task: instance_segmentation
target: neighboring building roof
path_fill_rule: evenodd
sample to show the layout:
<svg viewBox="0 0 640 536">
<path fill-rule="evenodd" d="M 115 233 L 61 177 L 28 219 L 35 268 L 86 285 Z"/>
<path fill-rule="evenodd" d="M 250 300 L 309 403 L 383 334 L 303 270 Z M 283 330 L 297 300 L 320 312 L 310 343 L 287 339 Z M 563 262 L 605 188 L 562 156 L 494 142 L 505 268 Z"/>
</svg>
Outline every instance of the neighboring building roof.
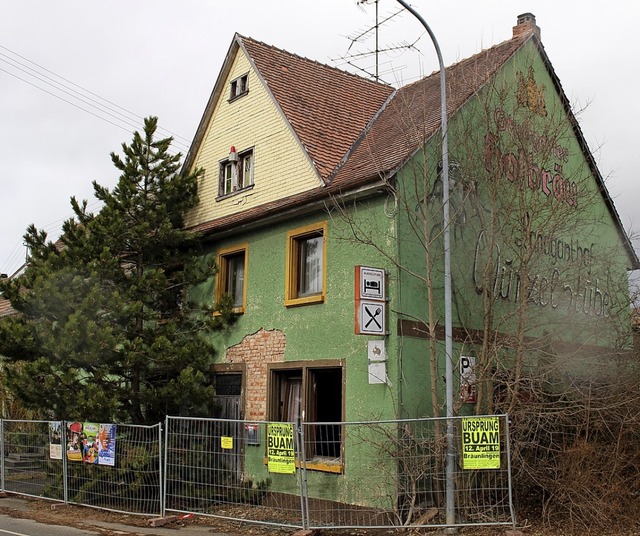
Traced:
<svg viewBox="0 0 640 536">
<path fill-rule="evenodd" d="M 11 306 L 11 305 L 10 301 L 5 299 L 0 296 L 0 318 L 11 315 L 16 313 L 16 312 Z"/>
<path fill-rule="evenodd" d="M 219 87 L 238 49 L 242 46 L 315 165 L 325 185 L 247 210 L 199 224 L 194 229 L 208 234 L 227 231 L 241 223 L 251 223 L 286 211 L 297 210 L 302 207 L 392 176 L 440 127 L 440 73 L 435 73 L 395 92 L 389 87 L 289 53 L 236 34 L 185 163 L 187 170 L 194 159 L 218 96 L 223 89 Z M 540 31 L 532 14 L 524 14 L 513 29 L 513 38 L 446 68 L 447 86 L 447 107 L 449 116 L 458 110 L 485 85 L 510 58 L 528 42 L 532 41 L 539 51 L 567 113 L 576 137 L 590 166 L 606 205 L 613 219 L 630 260 L 629 268 L 640 269 L 640 263 L 613 203 L 558 78 L 540 41 Z"/>
</svg>

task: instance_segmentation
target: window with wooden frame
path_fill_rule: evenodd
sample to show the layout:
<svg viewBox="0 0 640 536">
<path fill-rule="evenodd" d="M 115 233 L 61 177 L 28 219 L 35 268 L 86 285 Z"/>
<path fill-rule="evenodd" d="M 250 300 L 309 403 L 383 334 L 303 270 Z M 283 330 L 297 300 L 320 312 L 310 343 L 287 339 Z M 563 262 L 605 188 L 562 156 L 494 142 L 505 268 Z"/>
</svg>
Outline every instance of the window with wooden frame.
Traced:
<svg viewBox="0 0 640 536">
<path fill-rule="evenodd" d="M 308 469 L 338 473 L 342 473 L 344 469 L 343 444 L 344 398 L 343 364 L 339 361 L 328 360 L 319 362 L 276 364 L 272 364 L 269 369 L 269 421 L 302 423 L 304 427 L 305 455 Z"/>
<path fill-rule="evenodd" d="M 225 419 L 244 419 L 244 405 L 243 396 L 245 389 L 246 372 L 244 363 L 238 364 L 215 364 L 211 366 L 213 378 L 214 394 L 214 402 L 215 410 L 214 417 Z"/>
<path fill-rule="evenodd" d="M 230 90 L 229 101 L 232 101 L 248 93 L 248 74 L 244 74 L 230 81 Z"/>
<path fill-rule="evenodd" d="M 253 186 L 253 174 L 254 162 L 253 149 L 249 149 L 236 153 L 233 147 L 229 157 L 221 161 L 219 165 L 219 184 L 218 193 L 219 197 L 228 196 Z"/>
<path fill-rule="evenodd" d="M 326 295 L 326 249 L 327 227 L 326 221 L 316 224 L 307 226 L 287 232 L 286 257 L 286 273 L 285 306 L 292 306 L 324 302 Z"/>
<path fill-rule="evenodd" d="M 216 283 L 215 298 L 216 305 L 225 296 L 230 296 L 232 300 L 233 312 L 238 313 L 244 313 L 246 306 L 246 287 L 247 283 L 246 278 L 248 255 L 248 244 L 244 244 L 224 249 L 219 251 L 217 259 L 218 270 Z"/>
</svg>

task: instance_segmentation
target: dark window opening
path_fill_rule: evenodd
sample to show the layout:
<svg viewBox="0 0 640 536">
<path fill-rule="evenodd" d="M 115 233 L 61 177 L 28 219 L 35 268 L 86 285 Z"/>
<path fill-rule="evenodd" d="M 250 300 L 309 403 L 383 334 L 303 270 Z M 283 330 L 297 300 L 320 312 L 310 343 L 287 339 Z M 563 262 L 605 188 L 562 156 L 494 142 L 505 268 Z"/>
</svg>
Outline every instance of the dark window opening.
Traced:
<svg viewBox="0 0 640 536">
<path fill-rule="evenodd" d="M 271 379 L 271 391 L 270 421 L 299 422 L 304 411 L 305 454 L 309 462 L 320 459 L 341 460 L 343 408 L 342 367 L 305 367 L 293 369 L 273 369 Z"/>
<path fill-rule="evenodd" d="M 229 100 L 233 100 L 247 93 L 248 91 L 248 74 L 245 74 L 231 81 L 230 86 L 230 95 Z"/>
</svg>

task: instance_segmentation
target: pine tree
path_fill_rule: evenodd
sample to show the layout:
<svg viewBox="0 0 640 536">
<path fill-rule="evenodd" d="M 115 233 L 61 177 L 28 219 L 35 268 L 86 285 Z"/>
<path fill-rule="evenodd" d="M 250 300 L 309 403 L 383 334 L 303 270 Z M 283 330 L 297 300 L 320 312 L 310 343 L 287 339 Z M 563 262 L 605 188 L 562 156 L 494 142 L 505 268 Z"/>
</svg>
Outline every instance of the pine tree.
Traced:
<svg viewBox="0 0 640 536">
<path fill-rule="evenodd" d="M 94 193 L 103 206 L 96 215 L 87 211 L 88 203 L 70 199 L 75 216 L 64 224 L 62 238 L 55 244 L 47 240 L 46 234 L 31 226 L 25 237 L 31 255 L 24 275 L 3 283 L 2 290 L 18 313 L 0 322 L 0 355 L 5 356 L 6 381 L 26 407 L 38 409 L 47 417 L 142 423 L 156 422 L 166 414 L 208 415 L 213 393 L 208 371 L 213 355 L 210 336 L 232 318 L 229 313 L 213 316 L 213 307 L 190 302 L 188 289 L 213 275 L 215 267 L 200 255 L 198 236 L 184 229 L 183 214 L 197 202 L 197 183 L 201 170 L 191 174 L 180 173 L 180 155 L 169 154 L 171 138 L 155 140 L 157 117 L 145 119 L 143 134 L 136 132 L 130 145 L 122 144 L 123 158 L 112 152 L 111 159 L 121 174 L 113 191 L 93 182 Z"/>
</svg>

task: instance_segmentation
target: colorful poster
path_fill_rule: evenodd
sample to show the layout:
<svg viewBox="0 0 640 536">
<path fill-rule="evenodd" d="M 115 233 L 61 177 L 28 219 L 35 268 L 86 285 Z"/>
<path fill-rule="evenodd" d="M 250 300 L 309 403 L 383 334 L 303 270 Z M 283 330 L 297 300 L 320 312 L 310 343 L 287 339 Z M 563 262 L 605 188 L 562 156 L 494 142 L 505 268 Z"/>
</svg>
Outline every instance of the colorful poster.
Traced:
<svg viewBox="0 0 640 536">
<path fill-rule="evenodd" d="M 96 464 L 98 463 L 98 450 L 97 439 L 100 425 L 98 423 L 90 422 L 83 422 L 83 429 L 82 452 L 82 459 L 85 463 Z"/>
<path fill-rule="evenodd" d="M 269 423 L 267 426 L 267 447 L 268 471 L 272 473 L 295 474 L 294 426 L 290 423 Z"/>
<path fill-rule="evenodd" d="M 70 461 L 83 461 L 86 463 L 115 466 L 115 448 L 116 428 L 116 424 L 106 424 L 91 422 L 73 422 L 68 425 L 67 430 L 67 459 Z"/>
<path fill-rule="evenodd" d="M 98 444 L 98 461 L 99 465 L 103 465 L 114 466 L 115 464 L 116 424 L 100 424 L 97 446 Z"/>
<path fill-rule="evenodd" d="M 500 426 L 498 417 L 470 417 L 462 419 L 462 445 L 463 469 L 500 469 Z"/>
<path fill-rule="evenodd" d="M 49 421 L 49 453 L 50 459 L 62 460 L 62 445 L 61 443 L 62 433 L 61 427 L 62 425 L 61 421 Z"/>
<path fill-rule="evenodd" d="M 73 422 L 68 424 L 67 429 L 67 437 L 66 435 L 67 443 L 66 447 L 67 453 L 67 459 L 70 461 L 82 461 L 83 424 L 80 422 Z"/>
</svg>

